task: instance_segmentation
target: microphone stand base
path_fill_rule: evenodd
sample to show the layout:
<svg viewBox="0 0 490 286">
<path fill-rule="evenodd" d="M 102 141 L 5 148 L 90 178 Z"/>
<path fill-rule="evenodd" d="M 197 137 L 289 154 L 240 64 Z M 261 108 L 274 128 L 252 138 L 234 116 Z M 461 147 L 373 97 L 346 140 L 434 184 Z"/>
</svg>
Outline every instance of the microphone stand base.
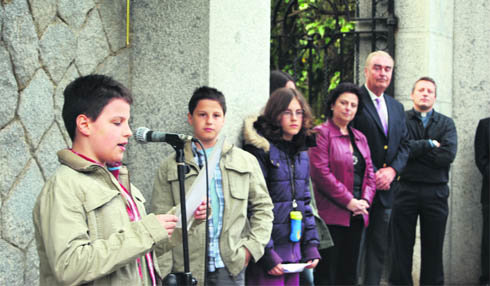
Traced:
<svg viewBox="0 0 490 286">
<path fill-rule="evenodd" d="M 197 281 L 192 275 L 190 272 L 179 272 L 177 273 L 171 273 L 166 276 L 163 280 L 163 285 L 166 286 L 192 286 L 197 285 Z"/>
</svg>

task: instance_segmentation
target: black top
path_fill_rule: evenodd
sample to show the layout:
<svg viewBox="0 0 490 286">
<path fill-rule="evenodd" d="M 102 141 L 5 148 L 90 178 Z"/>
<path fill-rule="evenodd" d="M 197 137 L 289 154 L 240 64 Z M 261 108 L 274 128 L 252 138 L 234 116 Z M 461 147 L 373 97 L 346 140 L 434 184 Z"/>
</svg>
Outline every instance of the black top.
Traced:
<svg viewBox="0 0 490 286">
<path fill-rule="evenodd" d="M 364 158 L 357 147 L 352 133 L 350 132 L 349 132 L 351 143 L 353 147 L 353 157 L 354 173 L 354 177 L 353 194 L 356 199 L 360 199 L 362 194 L 361 188 L 362 190 L 363 179 L 365 172 L 366 165 L 365 162 Z"/>
<path fill-rule="evenodd" d="M 452 119 L 439 113 L 434 111 L 428 122 L 426 127 L 424 128 L 422 121 L 416 112 L 413 109 L 406 112 L 406 120 L 409 136 L 409 142 L 410 152 L 409 159 L 405 168 L 401 174 L 400 180 L 414 182 L 438 184 L 448 182 L 450 165 L 453 161 L 456 155 L 457 147 L 457 135 L 455 125 Z M 432 146 L 428 139 L 436 140 L 440 143 L 440 147 Z"/>
</svg>

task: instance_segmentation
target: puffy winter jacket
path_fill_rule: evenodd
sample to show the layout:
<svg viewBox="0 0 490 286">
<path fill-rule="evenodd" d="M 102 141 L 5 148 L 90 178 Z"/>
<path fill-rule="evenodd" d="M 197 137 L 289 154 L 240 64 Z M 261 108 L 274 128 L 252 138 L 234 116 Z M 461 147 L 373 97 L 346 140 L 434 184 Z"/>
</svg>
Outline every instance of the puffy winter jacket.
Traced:
<svg viewBox="0 0 490 286">
<path fill-rule="evenodd" d="M 294 156 L 289 155 L 295 148 L 291 142 L 283 141 L 274 144 L 261 137 L 265 140 L 258 139 L 264 144 L 254 144 L 255 141 L 246 139 L 244 149 L 252 153 L 257 157 L 266 181 L 269 193 L 274 205 L 274 218 L 271 239 L 266 247 L 264 256 L 259 262 L 265 269 L 269 270 L 279 263 L 307 261 L 320 258 L 318 250 L 319 239 L 310 205 L 309 176 L 309 159 L 306 151 L 293 152 Z M 302 236 L 300 242 L 292 242 L 289 237 L 291 231 L 290 214 L 293 210 L 301 211 L 303 217 L 302 224 Z M 293 199 L 295 199 L 297 206 L 293 208 Z"/>
</svg>

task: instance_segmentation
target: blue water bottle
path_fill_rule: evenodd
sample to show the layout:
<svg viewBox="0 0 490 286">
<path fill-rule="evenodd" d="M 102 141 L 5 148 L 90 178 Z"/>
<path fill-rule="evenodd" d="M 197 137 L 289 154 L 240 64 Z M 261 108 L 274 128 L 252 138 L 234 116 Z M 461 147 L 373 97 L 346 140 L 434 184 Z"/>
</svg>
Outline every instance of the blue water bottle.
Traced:
<svg viewBox="0 0 490 286">
<path fill-rule="evenodd" d="M 292 242 L 296 242 L 300 241 L 301 237 L 302 213 L 299 211 L 291 211 L 290 214 L 291 224 L 291 228 L 290 239 Z"/>
</svg>

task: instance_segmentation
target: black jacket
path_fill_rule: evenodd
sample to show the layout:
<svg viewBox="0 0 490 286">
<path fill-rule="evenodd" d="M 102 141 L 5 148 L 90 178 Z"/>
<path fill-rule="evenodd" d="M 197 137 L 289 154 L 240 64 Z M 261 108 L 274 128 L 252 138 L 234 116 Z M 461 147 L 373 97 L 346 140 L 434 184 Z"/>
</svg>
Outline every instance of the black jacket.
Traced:
<svg viewBox="0 0 490 286">
<path fill-rule="evenodd" d="M 480 119 L 477 129 L 474 143 L 475 151 L 475 162 L 478 168 L 483 176 L 481 194 L 481 203 L 485 204 L 489 204 L 489 192 L 490 194 L 489 177 L 490 172 L 489 168 L 490 138 L 490 118 L 486 118 L 481 120 Z"/>
<path fill-rule="evenodd" d="M 384 134 L 381 122 L 375 107 L 364 84 L 361 88 L 361 99 L 365 107 L 356 116 L 351 125 L 360 131 L 366 136 L 371 153 L 371 157 L 375 172 L 381 168 L 389 166 L 395 169 L 398 176 L 405 166 L 408 156 L 408 147 L 406 121 L 403 105 L 393 98 L 385 94 L 384 97 L 388 112 L 388 137 Z M 393 203 L 394 192 L 391 189 L 387 191 L 377 191 L 375 197 L 373 204 L 380 202 L 384 208 L 391 208 Z"/>
<path fill-rule="evenodd" d="M 409 145 L 410 153 L 408 161 L 400 177 L 401 181 L 439 184 L 448 182 L 450 164 L 454 161 L 457 150 L 457 134 L 454 122 L 452 119 L 439 113 L 434 110 L 425 129 L 421 120 L 413 109 L 406 112 L 406 120 L 409 137 Z M 431 146 L 429 139 L 437 140 L 440 143 L 440 147 Z"/>
</svg>

